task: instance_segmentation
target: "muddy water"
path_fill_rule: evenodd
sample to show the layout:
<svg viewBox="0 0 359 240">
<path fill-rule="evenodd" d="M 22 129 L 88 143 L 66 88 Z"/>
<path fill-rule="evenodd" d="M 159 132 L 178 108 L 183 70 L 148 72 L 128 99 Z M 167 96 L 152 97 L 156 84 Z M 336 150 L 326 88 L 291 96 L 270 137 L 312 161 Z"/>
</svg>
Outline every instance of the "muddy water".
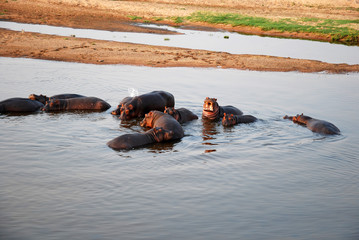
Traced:
<svg viewBox="0 0 359 240">
<path fill-rule="evenodd" d="M 291 39 L 282 39 L 249 35 L 244 35 L 236 33 L 224 32 L 199 31 L 169 27 L 170 26 L 159 26 L 151 24 L 139 24 L 143 27 L 166 29 L 181 34 L 173 35 L 166 35 L 139 33 L 116 32 L 88 29 L 79 29 L 32 24 L 24 24 L 12 22 L 0 21 L 0 27 L 18 31 L 25 31 L 64 36 L 68 37 L 73 36 L 84 38 L 124 42 L 162 46 L 176 47 L 207 50 L 221 52 L 227 52 L 233 54 L 248 54 L 265 55 L 285 57 L 316 60 L 332 63 L 336 63 L 359 64 L 359 47 L 355 46 L 349 46 L 320 42 Z"/>
<path fill-rule="evenodd" d="M 359 209 L 358 113 L 359 91 L 358 74 L 344 75 L 258 72 L 216 69 L 168 68 L 152 68 L 115 65 L 102 66 L 24 59 L 0 58 L 0 100 L 12 97 L 25 97 L 31 93 L 45 94 L 76 93 L 99 97 L 109 102 L 114 107 L 103 113 L 40 113 L 19 116 L 0 115 L 0 239 L 245 239 L 358 239 Z M 184 125 L 185 137 L 179 142 L 154 145 L 130 151 L 118 152 L 107 147 L 106 142 L 122 134 L 143 131 L 137 121 L 121 122 L 109 113 L 128 92 L 129 87 L 136 89 L 140 94 L 159 89 L 174 93 L 177 107 L 186 107 L 200 116 L 204 97 L 216 97 L 221 105 L 231 104 L 261 119 L 257 123 L 237 126 L 227 129 L 218 124 L 204 124 L 201 119 Z M 342 130 L 342 136 L 321 136 L 283 119 L 282 115 L 303 113 L 332 122 Z"/>
</svg>

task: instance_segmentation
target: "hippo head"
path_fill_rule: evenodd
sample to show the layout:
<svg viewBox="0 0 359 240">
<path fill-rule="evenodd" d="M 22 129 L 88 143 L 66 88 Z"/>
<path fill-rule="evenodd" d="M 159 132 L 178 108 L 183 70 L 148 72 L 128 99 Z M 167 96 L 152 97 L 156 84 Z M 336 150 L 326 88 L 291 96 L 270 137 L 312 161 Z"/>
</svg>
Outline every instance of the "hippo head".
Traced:
<svg viewBox="0 0 359 240">
<path fill-rule="evenodd" d="M 132 104 L 122 104 L 121 108 L 120 109 L 120 117 L 118 117 L 122 120 L 129 120 L 129 119 L 138 117 L 138 115 L 135 108 Z"/>
<path fill-rule="evenodd" d="M 41 95 L 31 94 L 30 94 L 28 98 L 32 100 L 35 100 L 40 102 L 44 104 L 45 105 L 48 100 L 49 102 L 49 98 L 45 95 L 39 94 Z"/>
<path fill-rule="evenodd" d="M 119 110 L 121 110 L 121 106 L 119 105 L 118 104 L 117 109 L 114 110 L 110 113 L 113 115 L 120 115 L 121 111 Z"/>
<path fill-rule="evenodd" d="M 214 112 L 218 106 L 217 99 L 215 98 L 210 98 L 208 97 L 204 100 L 203 111 L 210 112 Z"/>
<path fill-rule="evenodd" d="M 231 126 L 236 124 L 236 121 L 233 114 L 227 115 L 229 114 L 224 113 L 224 116 L 222 120 L 222 125 L 225 126 Z"/>
<path fill-rule="evenodd" d="M 216 98 L 211 98 L 207 97 L 204 101 L 203 107 L 202 118 L 213 120 L 219 119 L 220 109 Z"/>
<path fill-rule="evenodd" d="M 153 135 L 154 139 L 158 142 L 168 141 L 172 139 L 174 134 L 173 131 L 170 131 L 165 129 L 161 127 L 157 127 L 152 129 L 153 131 Z"/>
<path fill-rule="evenodd" d="M 143 127 L 153 127 L 153 114 L 154 114 L 152 111 L 147 114 L 145 114 L 145 116 L 143 120 L 141 121 L 140 125 Z"/>
<path fill-rule="evenodd" d="M 178 111 L 173 108 L 175 107 L 165 107 L 164 113 L 165 113 L 172 116 L 173 117 L 177 120 L 178 120 Z"/>
<path fill-rule="evenodd" d="M 62 110 L 61 101 L 58 99 L 50 99 L 46 104 L 42 110 L 45 111 L 57 111 Z"/>
<path fill-rule="evenodd" d="M 295 122 L 301 124 L 307 124 L 307 122 L 311 119 L 312 119 L 311 117 L 303 115 L 303 112 L 301 115 L 297 114 L 297 115 L 293 117 L 293 122 Z"/>
</svg>

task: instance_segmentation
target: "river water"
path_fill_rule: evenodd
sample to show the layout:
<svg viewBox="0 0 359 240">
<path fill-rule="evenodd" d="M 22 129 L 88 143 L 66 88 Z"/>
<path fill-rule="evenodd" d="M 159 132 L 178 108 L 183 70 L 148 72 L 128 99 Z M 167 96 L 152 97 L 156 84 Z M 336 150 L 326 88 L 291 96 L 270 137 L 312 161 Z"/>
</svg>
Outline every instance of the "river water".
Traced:
<svg viewBox="0 0 359 240">
<path fill-rule="evenodd" d="M 324 73 L 308 74 L 294 72 L 284 73 L 244 71 L 225 69 L 177 68 L 154 68 L 119 65 L 95 65 L 26 59 L 0 58 L 0 100 L 12 97 L 26 97 L 31 93 L 52 95 L 63 93 L 75 93 L 102 98 L 111 104 L 113 108 L 101 113 L 38 113 L 27 115 L 0 115 L 0 239 L 46 240 L 51 239 L 299 239 L 359 239 L 359 175 L 358 146 L 359 140 L 358 115 L 359 89 L 358 74 L 333 75 Z M 110 114 L 121 99 L 128 96 L 128 89 L 136 89 L 140 94 L 155 90 L 167 90 L 176 97 L 176 107 L 186 107 L 201 117 L 203 100 L 207 97 L 216 97 L 221 105 L 231 104 L 260 119 L 257 123 L 225 128 L 219 123 L 206 124 L 200 119 L 183 125 L 185 137 L 179 142 L 153 145 L 135 150 L 118 152 L 107 147 L 106 142 L 122 134 L 145 131 L 138 125 L 139 121 L 122 122 Z M 342 134 L 338 136 L 322 136 L 282 118 L 286 114 L 302 113 L 329 121 L 340 128 Z"/>
<path fill-rule="evenodd" d="M 80 29 L 34 24 L 27 24 L 12 22 L 0 21 L 0 28 L 4 28 L 16 31 L 22 31 L 35 32 L 45 34 L 50 34 L 68 37 L 73 36 L 92 39 L 134 43 L 161 46 L 175 47 L 197 49 L 221 52 L 227 52 L 233 54 L 249 54 L 264 55 L 304 59 L 317 60 L 332 63 L 336 63 L 359 64 L 359 46 L 348 46 L 323 42 L 293 39 L 284 39 L 251 35 L 245 35 L 231 32 L 217 31 L 200 31 L 170 27 L 169 26 L 149 24 L 139 24 L 141 27 L 166 29 L 170 31 L 180 33 L 175 35 L 150 34 L 146 33 L 118 32 L 89 29 Z"/>
</svg>

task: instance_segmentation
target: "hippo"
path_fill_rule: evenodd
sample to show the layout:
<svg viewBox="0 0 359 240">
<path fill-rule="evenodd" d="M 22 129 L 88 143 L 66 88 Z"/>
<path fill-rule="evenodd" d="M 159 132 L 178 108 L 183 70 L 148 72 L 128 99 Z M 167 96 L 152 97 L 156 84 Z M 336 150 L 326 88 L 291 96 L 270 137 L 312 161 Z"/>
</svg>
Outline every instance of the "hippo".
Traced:
<svg viewBox="0 0 359 240">
<path fill-rule="evenodd" d="M 286 115 L 282 118 L 291 120 L 295 123 L 299 123 L 298 124 L 304 125 L 313 132 L 319 133 L 321 134 L 336 135 L 340 134 L 340 130 L 333 124 L 329 122 L 322 120 L 316 119 L 302 114 L 301 115 L 297 114 L 296 116 L 288 116 Z"/>
<path fill-rule="evenodd" d="M 257 118 L 251 115 L 238 115 L 228 114 L 224 113 L 224 116 L 222 120 L 222 125 L 227 127 L 242 123 L 251 123 L 257 121 Z"/>
<path fill-rule="evenodd" d="M 243 113 L 242 111 L 235 107 L 231 106 L 219 106 L 219 105 L 216 98 L 211 98 L 207 97 L 204 101 L 202 116 L 203 119 L 207 119 L 209 120 L 216 121 L 224 117 L 224 113 L 229 114 L 238 115 L 242 115 Z"/>
<path fill-rule="evenodd" d="M 45 105 L 40 102 L 36 101 L 26 98 L 11 98 L 0 102 L 0 113 L 24 113 L 35 112 L 41 109 Z"/>
<path fill-rule="evenodd" d="M 171 131 L 166 130 L 160 127 L 156 127 L 149 130 L 144 133 L 125 134 L 115 138 L 107 143 L 108 146 L 116 150 L 131 149 L 147 145 L 153 143 L 166 141 L 171 140 L 173 136 L 173 132 Z"/>
<path fill-rule="evenodd" d="M 49 97 L 48 97 L 45 95 L 39 94 L 41 95 L 32 94 L 30 96 L 29 94 L 29 99 L 38 101 L 44 104 L 44 105 L 51 99 L 66 99 L 73 98 L 84 97 L 83 95 L 75 94 L 62 94 L 56 95 Z"/>
<path fill-rule="evenodd" d="M 166 113 L 170 115 L 176 119 L 180 124 L 197 119 L 199 117 L 189 110 L 185 108 L 180 108 L 176 109 L 173 107 L 165 107 L 164 113 Z"/>
<path fill-rule="evenodd" d="M 146 113 L 147 113 L 153 110 L 164 111 L 166 106 L 169 107 L 174 107 L 175 103 L 174 96 L 170 93 L 163 91 L 152 91 L 154 92 L 147 93 L 139 96 L 131 97 L 127 97 L 123 99 L 117 109 L 111 112 L 114 115 L 120 115 L 120 120 L 128 120 L 134 118 L 140 117 L 144 117 Z"/>
<path fill-rule="evenodd" d="M 59 99 L 53 99 L 48 102 L 44 107 L 42 110 L 47 112 L 58 111 L 72 111 L 77 110 L 98 111 L 104 111 L 110 108 L 111 107 L 108 103 L 101 99 L 94 97 L 77 97 L 79 98 Z"/>
<path fill-rule="evenodd" d="M 141 122 L 141 126 L 144 127 L 148 127 L 152 128 L 157 127 L 161 127 L 166 130 L 168 131 L 172 131 L 173 135 L 171 140 L 181 139 L 184 135 L 184 132 L 182 127 L 176 119 L 175 119 L 171 116 L 162 112 L 155 110 L 145 114 L 144 118 Z"/>
</svg>

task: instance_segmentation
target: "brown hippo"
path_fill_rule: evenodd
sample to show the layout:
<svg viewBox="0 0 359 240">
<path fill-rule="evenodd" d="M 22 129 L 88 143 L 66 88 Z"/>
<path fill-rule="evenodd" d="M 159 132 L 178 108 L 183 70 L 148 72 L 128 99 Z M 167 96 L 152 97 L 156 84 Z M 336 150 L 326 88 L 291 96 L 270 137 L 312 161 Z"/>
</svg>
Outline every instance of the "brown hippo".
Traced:
<svg viewBox="0 0 359 240">
<path fill-rule="evenodd" d="M 176 120 L 171 116 L 162 112 L 155 110 L 154 110 L 145 115 L 145 118 L 142 120 L 141 125 L 143 127 L 149 127 L 151 128 L 160 127 L 168 131 L 172 131 L 173 133 L 172 140 L 179 139 L 183 137 L 184 136 L 184 132 L 182 127 L 177 120 Z"/>
<path fill-rule="evenodd" d="M 302 113 L 301 115 L 297 114 L 296 116 L 285 116 L 282 118 L 291 120 L 295 123 L 297 123 L 305 126 L 312 131 L 317 133 L 333 135 L 336 134 L 340 134 L 340 130 L 333 124 L 329 122 L 322 120 L 317 119 L 306 116 Z"/>
<path fill-rule="evenodd" d="M 75 94 L 62 94 L 56 95 L 49 97 L 48 97 L 45 95 L 39 94 L 41 95 L 32 94 L 30 96 L 29 94 L 29 99 L 38 101 L 44 104 L 44 105 L 51 99 L 66 99 L 73 98 L 84 97 L 83 95 Z"/>
<path fill-rule="evenodd" d="M 115 138 L 107 143 L 108 146 L 116 150 L 129 149 L 140 147 L 146 145 L 153 143 L 166 141 L 171 140 L 173 136 L 173 132 L 164 129 L 159 127 L 155 128 L 153 128 L 143 133 L 125 134 Z"/>
<path fill-rule="evenodd" d="M 36 101 L 26 98 L 11 98 L 0 102 L 0 113 L 10 113 L 19 112 L 17 113 L 26 112 L 35 112 L 41 109 L 44 105 L 40 102 Z"/>
<path fill-rule="evenodd" d="M 110 108 L 111 107 L 108 103 L 101 99 L 94 97 L 77 97 L 79 98 L 61 99 L 55 99 L 51 100 L 44 106 L 43 111 L 49 112 L 54 111 L 72 111 L 77 110 L 98 111 L 104 111 Z"/>
<path fill-rule="evenodd" d="M 242 123 L 251 123 L 257 121 L 257 118 L 251 115 L 238 115 L 228 114 L 224 113 L 224 116 L 222 120 L 222 125 L 225 126 L 231 126 Z"/>
<path fill-rule="evenodd" d="M 175 103 L 174 96 L 170 93 L 163 91 L 154 91 L 149 93 L 134 97 L 127 97 L 123 99 L 117 109 L 111 112 L 114 115 L 120 115 L 120 120 L 128 120 L 134 118 L 140 117 L 144 117 L 146 113 L 147 113 L 153 110 L 164 111 L 166 106 L 170 107 L 174 107 Z"/>
<path fill-rule="evenodd" d="M 203 119 L 210 119 L 208 120 L 216 121 L 224 117 L 224 113 L 228 114 L 239 115 L 243 115 L 242 111 L 235 107 L 231 106 L 219 106 L 219 105 L 216 98 L 209 98 L 207 97 L 204 101 L 202 116 Z"/>
<path fill-rule="evenodd" d="M 199 117 L 189 110 L 185 108 L 182 108 L 176 109 L 173 107 L 165 107 L 164 113 L 166 113 L 170 115 L 176 119 L 180 124 L 197 119 Z"/>
</svg>

